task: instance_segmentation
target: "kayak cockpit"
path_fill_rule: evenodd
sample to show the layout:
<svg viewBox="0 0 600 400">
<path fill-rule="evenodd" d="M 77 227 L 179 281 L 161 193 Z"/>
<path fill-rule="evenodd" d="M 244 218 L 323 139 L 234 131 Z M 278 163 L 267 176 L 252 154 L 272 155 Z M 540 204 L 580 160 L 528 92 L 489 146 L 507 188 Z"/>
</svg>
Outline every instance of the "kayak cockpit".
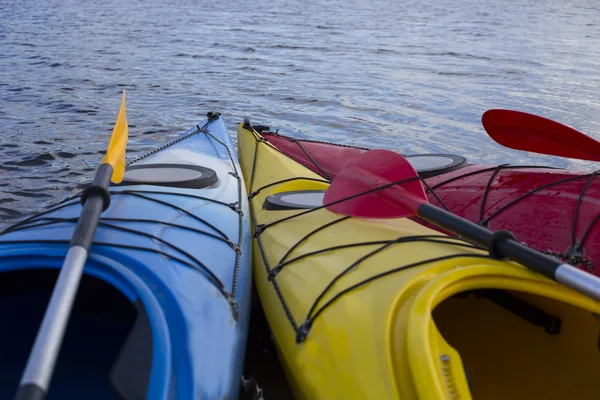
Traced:
<svg viewBox="0 0 600 400">
<path fill-rule="evenodd" d="M 400 292 L 396 300 L 397 313 L 392 328 L 392 357 L 397 386 L 401 398 L 494 399 L 597 399 L 600 395 L 600 304 L 592 299 L 522 268 L 490 260 L 489 264 L 477 264 L 464 259 L 465 263 L 438 263 L 431 271 L 437 273 L 427 282 L 416 282 Z"/>
<path fill-rule="evenodd" d="M 138 300 L 135 304 L 118 289 L 106 282 L 92 276 L 84 275 L 69 322 L 47 399 L 132 399 L 145 398 L 150 378 L 152 355 L 152 331 L 145 311 Z M 0 353 L 0 373 L 4 379 L 0 388 L 0 398 L 12 398 L 15 394 L 35 337 L 45 311 L 58 274 L 56 269 L 28 269 L 1 272 L 0 277 L 0 311 L 4 328 L 0 330 L 3 349 Z"/>
<path fill-rule="evenodd" d="M 441 336 L 460 355 L 471 395 L 476 399 L 532 399 L 536 398 L 553 399 L 597 399 L 600 395 L 600 350 L 598 346 L 600 323 L 590 311 L 552 299 L 527 293 L 498 290 L 483 290 L 472 292 L 464 292 L 445 300 L 434 309 L 433 318 Z M 439 356 L 443 371 L 453 368 L 452 362 L 453 355 Z"/>
</svg>

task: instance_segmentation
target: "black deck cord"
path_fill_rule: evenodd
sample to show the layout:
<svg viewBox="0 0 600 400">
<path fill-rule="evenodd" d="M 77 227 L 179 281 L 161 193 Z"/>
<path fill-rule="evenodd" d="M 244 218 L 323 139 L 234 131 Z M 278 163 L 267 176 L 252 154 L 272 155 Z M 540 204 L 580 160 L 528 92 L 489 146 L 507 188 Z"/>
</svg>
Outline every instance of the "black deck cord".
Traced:
<svg viewBox="0 0 600 400">
<path fill-rule="evenodd" d="M 308 139 L 296 139 L 292 137 L 284 135 L 279 134 L 278 131 L 273 134 L 275 135 L 283 138 L 289 141 L 300 141 L 308 143 L 313 143 L 331 145 L 338 147 L 343 147 L 356 149 L 363 150 L 369 150 L 371 149 L 367 148 L 356 146 L 345 144 L 334 143 L 325 141 Z"/>
<path fill-rule="evenodd" d="M 572 226 L 571 248 L 567 252 L 567 256 L 570 258 L 579 256 L 583 256 L 581 249 L 584 242 L 577 244 L 576 233 L 578 218 L 581 205 L 586 192 L 597 175 L 599 171 L 595 171 L 590 177 L 586 183 L 583 187 L 581 191 L 576 204 Z M 587 231 L 586 234 L 587 237 Z"/>
<path fill-rule="evenodd" d="M 349 216 L 345 216 L 329 222 L 313 230 L 308 233 L 297 242 L 289 248 L 287 252 L 284 255 L 279 261 L 277 265 L 273 267 L 268 276 L 268 279 L 271 280 L 279 273 L 283 266 L 285 260 L 296 248 L 310 237 L 320 231 L 350 218 Z"/>
<path fill-rule="evenodd" d="M 297 329 L 297 325 L 285 300 L 276 280 L 272 280 L 271 283 L 278 297 L 284 311 L 284 312 L 295 332 Z M 254 181 L 259 144 L 262 140 L 257 132 L 250 127 L 256 140 L 253 162 L 249 186 L 249 192 L 252 192 Z M 267 275 L 271 272 L 271 270 L 262 242 L 259 237 L 255 235 L 259 249 Z M 249 196 L 249 206 L 252 218 L 251 217 L 253 232 L 257 232 L 258 227 L 256 221 L 254 207 L 251 196 Z"/>
<path fill-rule="evenodd" d="M 430 263 L 438 262 L 456 258 L 466 257 L 487 259 L 489 257 L 485 255 L 477 255 L 467 253 L 463 254 L 457 254 L 430 259 L 402 266 L 380 273 L 346 288 L 335 295 L 317 310 L 312 316 L 309 314 L 304 321 L 296 331 L 296 342 L 299 343 L 303 342 L 308 334 L 316 318 L 320 315 L 330 306 L 335 302 L 348 293 L 371 282 L 403 270 L 416 267 Z"/>
<path fill-rule="evenodd" d="M 428 192 L 432 194 L 434 197 L 439 203 L 446 211 L 450 212 L 450 210 L 437 194 L 429 185 L 425 179 L 421 178 L 420 179 L 421 183 L 424 185 L 426 194 Z"/>
<path fill-rule="evenodd" d="M 420 177 L 416 176 L 410 178 L 404 179 L 387 184 L 350 196 L 323 205 L 289 216 L 271 222 L 267 224 L 257 225 L 257 230 L 255 236 L 260 235 L 263 231 L 269 227 L 294 218 L 308 214 L 327 207 L 333 205 L 356 198 L 376 191 L 382 190 L 389 187 L 400 184 L 419 179 Z M 295 178 L 298 179 L 308 179 L 306 178 Z M 259 191 L 263 189 L 265 187 L 261 187 Z"/>
<path fill-rule="evenodd" d="M 510 168 L 532 168 L 553 169 L 557 169 L 552 167 L 536 166 L 518 166 L 502 165 L 500 166 L 484 170 L 475 171 L 471 173 L 462 175 L 439 183 L 432 188 L 427 185 L 428 191 L 432 191 L 434 196 L 443 206 L 444 208 L 448 209 L 447 207 L 441 200 L 433 190 L 433 189 L 438 187 L 443 184 L 447 183 L 453 180 L 460 179 L 466 176 L 479 174 L 479 173 L 491 171 L 495 171 L 487 185 L 482 206 L 484 207 L 485 202 L 489 188 L 493 179 L 497 174 L 501 168 L 509 169 Z M 258 133 L 254 132 L 257 136 L 257 142 L 255 148 L 253 171 L 253 178 L 254 176 L 254 167 L 256 163 L 258 143 L 262 140 Z M 515 203 L 515 200 L 508 205 L 499 210 L 493 214 L 484 221 L 480 221 L 487 223 L 492 217 L 496 215 L 502 210 Z M 260 238 L 257 235 L 257 240 L 261 249 L 262 256 L 266 264 L 266 259 Z M 307 212 L 303 212 L 281 220 L 274 222 L 278 223 L 289 219 L 298 216 L 303 215 Z M 600 217 L 600 216 L 596 217 L 586 232 L 584 239 L 590 231 L 592 227 Z M 525 195 L 516 200 L 519 201 L 537 191 L 543 188 L 539 188 Z M 311 322 L 308 320 L 303 324 L 301 328 L 310 327 Z M 508 232 L 500 231 L 497 236 L 499 237 L 506 234 L 510 234 Z M 555 182 L 551 184 L 545 185 L 543 187 L 547 187 L 558 184 L 563 182 Z M 489 250 L 491 255 L 495 254 L 494 253 L 494 246 L 492 245 Z M 268 226 L 275 224 L 273 223 L 266 225 L 262 226 L 263 230 Z M 365 283 L 365 282 L 355 285 L 356 287 Z M 376 189 L 377 190 L 383 189 L 385 187 L 381 187 Z M 480 215 L 482 220 L 483 214 L 483 210 Z M 574 179 L 566 179 L 562 181 L 568 181 Z M 276 284 L 275 278 L 271 281 Z M 329 301 L 327 305 L 331 303 L 333 301 Z M 256 227 L 255 219 L 253 222 Z M 284 303 L 284 308 L 287 308 L 285 304 Z M 320 308 L 319 313 L 323 310 Z M 306 154 L 311 158 L 310 154 Z M 366 194 L 366 192 L 359 195 Z M 327 143 L 326 141 L 321 143 Z M 280 301 L 282 298 L 280 295 Z M 400 183 L 399 181 L 395 184 Z M 346 198 L 342 200 L 347 200 Z M 348 291 L 347 289 L 344 293 Z M 297 329 L 297 334 L 299 331 Z M 277 149 L 279 152 L 282 152 Z M 580 177 L 576 177 L 576 179 Z M 319 207 L 318 209 L 323 207 Z M 319 229 L 323 229 L 322 227 Z M 308 210 L 313 211 L 314 210 Z M 383 274 L 386 275 L 386 273 Z"/>
<path fill-rule="evenodd" d="M 596 223 L 600 220 L 600 214 L 598 214 L 592 221 L 583 235 L 579 245 L 583 247 L 584 243 L 588 236 L 591 232 L 591 230 Z"/>
<path fill-rule="evenodd" d="M 319 179 L 303 177 L 295 177 L 293 178 L 289 178 L 271 183 L 263 186 L 257 190 L 253 192 L 249 193 L 249 199 L 251 199 L 257 195 L 263 190 L 269 187 L 270 187 L 283 183 L 300 180 L 317 182 L 329 184 L 330 182 L 323 179 Z"/>
<path fill-rule="evenodd" d="M 102 217 L 103 221 L 139 223 L 149 223 L 158 224 L 181 229 L 190 231 L 199 234 L 204 235 L 223 242 L 229 245 L 233 249 L 235 250 L 235 243 L 228 239 L 226 240 L 219 236 L 212 233 L 195 228 L 184 225 L 177 224 L 169 222 L 149 219 L 131 218 L 114 218 Z M 35 221 L 30 221 L 27 225 L 18 227 L 9 231 L 14 232 L 27 229 L 41 227 L 51 225 L 62 222 L 72 222 L 77 220 L 77 217 L 69 218 L 45 217 L 38 217 Z M 3 231 L 0 235 L 4 234 Z"/>
<path fill-rule="evenodd" d="M 292 140 L 293 143 L 294 141 L 309 158 L 312 163 L 321 171 L 323 176 L 330 181 L 332 181 L 332 178 L 330 174 L 318 163 L 306 149 L 302 144 L 301 141 L 296 140 L 296 141 Z"/>
<path fill-rule="evenodd" d="M 484 219 L 485 207 L 488 195 L 494 180 L 498 174 L 504 167 L 508 167 L 508 164 L 501 164 L 496 167 L 494 171 L 491 175 L 486 185 L 482 198 L 479 216 L 479 220 L 477 223 L 485 227 L 486 227 L 489 221 Z"/>
<path fill-rule="evenodd" d="M 364 261 L 396 244 L 400 244 L 416 242 L 429 242 L 431 236 L 436 237 L 436 235 L 425 235 L 423 236 L 406 236 L 390 240 L 380 247 L 375 249 L 359 258 L 336 276 L 323 290 L 321 294 L 316 298 L 308 313 L 308 317 L 311 315 L 318 304 L 328 291 L 334 286 L 336 282 Z M 476 247 L 467 243 L 454 242 L 449 241 L 448 244 L 465 247 L 474 248 Z M 440 234 L 437 238 L 444 238 Z M 440 241 L 434 241 L 438 243 Z"/>
<path fill-rule="evenodd" d="M 482 169 L 474 171 L 460 175 L 455 176 L 446 180 L 439 182 L 431 187 L 435 189 L 442 185 L 461 179 L 465 177 L 476 175 L 487 172 L 493 171 L 498 167 L 490 167 L 488 168 Z M 562 169 L 560 168 L 553 167 L 547 166 L 527 166 L 511 165 L 507 165 L 503 168 L 506 169 Z"/>
<path fill-rule="evenodd" d="M 183 259 L 176 257 L 171 254 L 162 251 L 155 248 L 148 248 L 140 246 L 126 245 L 121 243 L 99 242 L 95 241 L 92 245 L 92 249 L 95 246 L 101 246 L 126 249 L 149 252 L 158 254 L 180 263 L 192 269 L 198 270 L 197 266 Z M 49 239 L 45 240 L 39 240 L 11 240 L 1 241 L 0 244 L 40 244 L 38 243 L 47 244 L 68 244 L 70 240 L 53 240 Z M 215 284 L 215 286 L 232 307 L 232 312 L 236 312 L 237 307 L 234 299 L 224 286 L 220 286 Z"/>
<path fill-rule="evenodd" d="M 278 265 L 282 270 L 285 266 L 306 258 L 328 252 L 348 248 L 368 246 L 383 245 L 390 242 L 390 240 L 379 240 L 381 241 L 363 242 L 359 242 L 333 246 L 302 254 L 296 257 L 290 259 Z M 431 239 L 427 242 L 445 244 L 456 244 L 449 241 L 449 240 L 454 239 L 462 242 L 462 240 L 458 238 L 450 236 L 446 236 L 430 235 Z M 459 245 L 466 247 L 475 247 L 467 243 L 460 243 Z M 440 240 L 436 240 L 435 238 L 440 238 Z M 423 236 L 424 239 L 427 236 Z"/>
<path fill-rule="evenodd" d="M 413 177 L 376 188 L 338 201 L 297 214 L 273 222 L 267 225 L 263 225 L 262 231 L 267 226 L 272 226 L 273 224 L 282 222 L 317 210 L 333 204 L 357 197 L 362 195 L 407 181 L 419 178 Z M 256 233 L 255 236 L 268 277 L 272 270 L 269 265 L 260 236 L 259 225 L 257 225 L 254 210 L 254 204 L 250 200 L 250 205 L 252 216 L 253 227 Z M 298 335 L 301 331 L 298 327 L 284 298 L 276 279 L 271 279 L 271 282 L 281 303 L 285 313 L 292 327 Z M 256 141 L 250 183 L 250 192 L 256 194 L 265 187 L 261 188 L 255 192 L 252 191 L 255 175 L 259 144 L 263 141 L 258 133 L 254 132 Z M 464 242 L 464 244 L 452 243 L 453 244 L 471 248 L 476 247 L 469 243 Z M 401 239 L 406 242 L 416 241 L 414 237 Z M 448 237 L 449 240 L 462 241 L 462 239 L 452 238 Z M 432 260 L 426 260 L 422 263 L 430 262 Z M 389 247 L 389 241 L 384 243 Z M 307 326 L 305 322 L 303 330 Z M 489 258 L 489 256 L 483 256 L 481 257 Z M 361 260 L 367 259 L 364 256 Z M 356 287 L 362 285 L 359 283 Z M 265 186 L 273 186 L 271 184 Z"/>
<path fill-rule="evenodd" d="M 438 259 L 428 260 L 423 260 L 415 264 L 398 268 L 394 270 L 384 272 L 375 276 L 358 283 L 344 290 L 336 295 L 324 305 L 311 317 L 318 304 L 327 292 L 340 278 L 366 259 L 392 245 L 395 241 L 386 242 L 384 245 L 362 257 L 335 277 L 327 286 L 317 298 L 309 311 L 307 319 L 302 323 L 300 327 L 296 328 L 296 324 L 285 302 L 277 284 L 276 279 L 270 279 L 275 286 L 285 311 L 297 334 L 296 339 L 298 343 L 303 341 L 311 327 L 314 320 L 327 307 L 343 295 L 359 287 L 380 277 L 386 276 L 399 270 L 418 265 L 422 265 L 448 258 L 465 257 L 486 258 L 497 256 L 495 250 L 494 239 L 488 250 L 489 255 L 474 255 L 470 253 L 447 256 Z M 445 239 L 442 243 L 471 248 L 478 248 L 467 242 L 461 243 L 462 239 L 440 236 Z M 276 223 L 282 222 L 336 203 L 338 201 L 284 218 L 262 226 L 263 229 Z M 343 201 L 374 191 L 383 189 L 415 178 L 411 178 L 378 187 L 368 191 L 340 200 Z M 260 236 L 260 232 L 257 232 L 256 238 L 268 273 L 270 271 Z M 403 237 L 396 241 L 406 243 L 418 241 L 426 241 L 440 243 L 440 240 L 427 240 L 417 237 Z M 513 237 L 511 233 L 506 231 L 499 231 L 494 235 L 496 240 L 509 235 Z M 255 150 L 252 174 L 253 179 L 255 175 L 255 168 L 257 157 L 258 139 Z M 448 239 L 454 239 L 458 242 L 449 242 Z M 253 224 L 257 227 L 255 219 L 253 215 Z M 313 252 L 313 254 L 321 253 L 320 251 Z M 252 211 L 254 211 L 253 205 L 251 201 Z M 318 227 L 319 231 L 324 227 Z"/>
<path fill-rule="evenodd" d="M 204 231 L 195 230 L 199 233 L 205 234 L 227 243 L 236 253 L 236 260 L 234 270 L 234 280 L 232 293 L 227 292 L 224 286 L 212 271 L 198 260 L 170 243 L 159 238 L 153 237 L 169 246 L 179 250 L 201 266 L 199 270 L 205 272 L 207 276 L 213 275 L 225 292 L 225 296 L 231 304 L 234 316 L 237 320 L 237 305 L 234 299 L 240 260 L 243 223 L 243 215 L 238 207 L 241 203 L 241 184 L 239 175 L 229 149 L 223 142 L 219 140 L 206 129 L 211 121 L 218 119 L 218 114 L 215 118 L 208 115 L 209 119 L 202 127 L 196 126 L 197 130 L 187 133 L 158 148 L 151 151 L 127 164 L 127 166 L 158 152 L 174 144 L 201 132 L 205 134 L 225 147 L 229 155 L 233 170 L 238 182 L 238 205 L 226 203 L 213 199 L 189 194 L 154 191 L 112 191 L 110 195 L 128 194 L 168 206 L 188 215 L 211 228 L 220 234 L 222 238 Z M 239 214 L 239 236 L 237 245 L 233 242 L 220 230 L 201 218 L 178 207 L 154 198 L 141 195 L 139 193 L 176 195 L 196 198 L 227 206 Z M 55 222 L 49 222 L 32 225 L 34 222 L 50 218 L 40 218 L 41 216 L 75 204 L 72 200 L 82 195 L 78 194 L 63 200 L 56 206 L 36 214 L 8 227 L 0 233 L 0 235 L 13 231 L 39 226 L 51 225 Z M 143 235 L 147 234 L 122 227 L 114 226 L 119 229 Z M 162 221 L 143 220 L 147 222 L 163 223 Z M 176 224 L 164 223 L 165 225 L 177 226 Z M 63 219 L 67 222 L 71 219 Z"/>
<path fill-rule="evenodd" d="M 126 219 L 112 218 L 108 219 L 104 218 L 99 221 L 99 225 L 109 228 L 134 234 L 147 237 L 162 243 L 196 263 L 198 265 L 194 266 L 189 262 L 185 264 L 199 271 L 204 273 L 211 282 L 216 286 L 225 290 L 225 287 L 218 277 L 202 262 L 187 252 L 171 243 L 157 236 L 144 232 L 116 225 L 106 223 L 105 221 L 110 220 L 118 222 L 138 222 L 133 219 Z M 30 225 L 13 230 L 12 232 L 32 228 L 59 224 L 62 223 L 76 223 L 79 218 L 54 218 L 46 217 L 43 219 L 50 219 L 52 220 L 32 225 Z M 204 233 L 201 230 L 196 232 Z M 228 295 L 227 298 L 229 299 L 232 297 Z M 4 240 L 0 243 L 6 243 Z M 158 221 L 150 221 L 155 223 Z M 194 228 L 186 228 L 192 230 Z"/>
<path fill-rule="evenodd" d="M 231 293 L 234 298 L 236 295 L 239 277 L 240 262 L 242 254 L 241 247 L 243 239 L 243 213 L 241 209 L 243 200 L 242 195 L 242 179 L 235 164 L 235 161 L 228 146 L 209 132 L 207 130 L 205 134 L 210 137 L 225 148 L 229 157 L 233 171 L 233 173 L 228 173 L 236 179 L 238 188 L 238 200 L 236 205 L 239 218 L 237 249 L 232 282 L 232 288 Z M 198 127 L 199 131 L 202 128 Z"/>
<path fill-rule="evenodd" d="M 22 225 L 25 225 L 44 215 L 75 204 L 79 202 L 77 199 L 80 197 L 80 193 L 63 200 L 56 206 L 43 211 L 18 222 L 8 227 L 3 231 L 0 234 L 7 233 Z M 159 191 L 139 191 L 124 190 L 120 191 L 109 191 L 112 196 L 126 194 L 137 194 L 141 193 L 152 194 L 156 194 L 173 195 L 185 197 L 189 197 L 207 201 L 226 206 L 232 208 L 230 204 L 213 199 L 185 193 L 179 193 Z M 164 203 L 159 200 L 145 196 L 137 196 L 142 197 L 148 200 Z M 192 214 L 192 218 L 196 219 L 197 221 L 202 222 L 202 220 L 198 217 Z M 215 230 L 220 233 L 222 237 L 227 238 L 225 234 L 216 229 Z M 166 205 L 172 206 L 170 203 Z"/>
<path fill-rule="evenodd" d="M 584 178 L 588 178 L 591 174 L 587 174 L 585 175 L 580 175 L 573 177 L 567 178 L 540 186 L 522 195 L 508 203 L 492 213 L 485 219 L 486 223 L 489 223 L 490 220 L 508 208 L 528 197 L 544 189 L 572 181 Z"/>
</svg>

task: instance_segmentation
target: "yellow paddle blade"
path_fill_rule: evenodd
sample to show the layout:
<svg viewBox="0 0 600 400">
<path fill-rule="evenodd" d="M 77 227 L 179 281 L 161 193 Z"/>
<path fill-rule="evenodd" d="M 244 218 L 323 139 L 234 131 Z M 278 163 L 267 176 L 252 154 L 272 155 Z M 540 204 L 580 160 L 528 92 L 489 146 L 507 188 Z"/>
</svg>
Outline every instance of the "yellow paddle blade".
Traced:
<svg viewBox="0 0 600 400">
<path fill-rule="evenodd" d="M 119 183 L 123 180 L 125 167 L 125 155 L 128 136 L 128 126 L 126 116 L 126 98 L 125 91 L 123 91 L 122 101 L 118 115 L 108 147 L 107 152 L 102 162 L 112 165 L 113 173 L 111 180 L 114 183 Z"/>
</svg>

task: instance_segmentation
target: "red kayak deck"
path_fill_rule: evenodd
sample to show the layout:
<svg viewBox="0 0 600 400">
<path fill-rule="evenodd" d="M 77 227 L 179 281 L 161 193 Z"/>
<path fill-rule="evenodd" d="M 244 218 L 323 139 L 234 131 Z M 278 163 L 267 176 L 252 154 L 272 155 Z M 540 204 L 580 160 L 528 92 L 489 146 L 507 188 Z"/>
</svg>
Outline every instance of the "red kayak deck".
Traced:
<svg viewBox="0 0 600 400">
<path fill-rule="evenodd" d="M 600 225 L 596 223 L 600 217 L 600 181 L 595 173 L 578 172 L 541 166 L 471 165 L 454 171 L 423 179 L 429 200 L 432 204 L 446 209 L 462 217 L 485 226 L 493 231 L 509 230 L 523 243 L 544 253 L 553 255 L 594 274 L 600 276 Z M 278 134 L 261 132 L 265 139 L 285 154 L 329 180 L 334 179 L 337 173 L 369 149 L 308 140 L 299 140 Z M 435 226 L 420 220 L 424 224 L 438 230 Z"/>
</svg>

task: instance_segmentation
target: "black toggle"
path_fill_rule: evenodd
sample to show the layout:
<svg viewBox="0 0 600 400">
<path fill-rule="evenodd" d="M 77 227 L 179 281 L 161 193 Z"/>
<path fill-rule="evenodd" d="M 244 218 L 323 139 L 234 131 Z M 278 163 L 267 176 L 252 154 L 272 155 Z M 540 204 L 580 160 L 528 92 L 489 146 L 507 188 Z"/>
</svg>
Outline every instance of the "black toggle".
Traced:
<svg viewBox="0 0 600 400">
<path fill-rule="evenodd" d="M 302 343 L 305 339 L 309 332 L 312 326 L 313 321 L 309 318 L 304 323 L 299 326 L 296 332 L 296 343 Z"/>
<path fill-rule="evenodd" d="M 507 257 L 499 251 L 498 246 L 498 242 L 506 240 L 511 240 L 516 241 L 516 238 L 513 233 L 505 230 L 501 230 L 493 233 L 490 239 L 489 243 L 488 250 L 490 257 L 498 260 L 502 260 Z"/>
<path fill-rule="evenodd" d="M 231 308 L 232 316 L 236 322 L 239 318 L 239 310 L 237 302 L 236 302 L 234 297 L 229 293 L 227 293 L 227 300 Z"/>
<path fill-rule="evenodd" d="M 265 229 L 265 225 L 264 224 L 260 224 L 256 226 L 255 233 L 255 237 L 259 236 L 264 230 Z"/>
<path fill-rule="evenodd" d="M 566 254 L 566 257 L 569 263 L 573 264 L 577 264 L 581 262 L 584 258 L 583 250 L 580 244 L 573 245 L 575 246 L 569 248 Z"/>
<path fill-rule="evenodd" d="M 269 282 L 273 280 L 278 274 L 281 270 L 282 269 L 282 265 L 281 264 L 277 264 L 269 273 L 268 276 L 268 280 Z"/>
<path fill-rule="evenodd" d="M 221 113 L 219 112 L 208 112 L 207 115 L 208 121 L 211 122 L 217 120 L 221 115 Z"/>
<path fill-rule="evenodd" d="M 270 130 L 269 126 L 261 125 L 256 125 L 258 126 L 253 126 L 254 130 L 255 130 L 260 133 L 262 133 L 264 131 L 268 131 Z"/>
</svg>

